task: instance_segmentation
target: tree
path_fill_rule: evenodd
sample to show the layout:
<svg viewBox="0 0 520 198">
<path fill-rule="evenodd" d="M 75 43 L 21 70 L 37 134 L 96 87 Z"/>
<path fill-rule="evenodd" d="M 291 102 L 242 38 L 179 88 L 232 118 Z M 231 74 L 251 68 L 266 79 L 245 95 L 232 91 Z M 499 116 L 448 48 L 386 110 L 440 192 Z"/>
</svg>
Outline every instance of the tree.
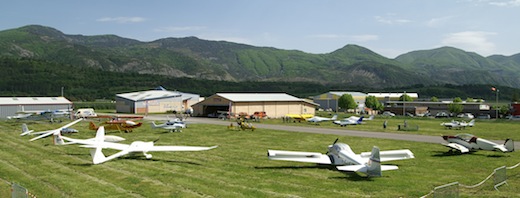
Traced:
<svg viewBox="0 0 520 198">
<path fill-rule="evenodd" d="M 379 102 L 375 96 L 367 96 L 365 100 L 365 105 L 369 108 L 371 108 L 375 110 L 382 111 L 384 108 L 384 106 Z"/>
<path fill-rule="evenodd" d="M 448 105 L 448 109 L 451 113 L 458 114 L 462 112 L 464 107 L 463 107 L 462 103 L 461 105 L 462 99 L 460 97 L 456 97 L 455 99 L 454 97 L 453 103 L 452 103 Z"/>
<path fill-rule="evenodd" d="M 475 100 L 475 99 L 468 97 L 466 100 L 466 102 L 474 102 Z"/>
<path fill-rule="evenodd" d="M 405 94 L 404 94 L 399 97 L 399 101 L 413 101 L 413 100 L 409 95 Z"/>
<path fill-rule="evenodd" d="M 338 105 L 340 108 L 347 109 L 353 109 L 357 108 L 357 104 L 354 100 L 352 96 L 353 95 L 347 94 L 343 94 L 338 100 Z"/>
<path fill-rule="evenodd" d="M 432 101 L 430 102 L 439 102 L 439 99 L 437 97 L 433 96 L 432 96 L 430 100 Z"/>
</svg>

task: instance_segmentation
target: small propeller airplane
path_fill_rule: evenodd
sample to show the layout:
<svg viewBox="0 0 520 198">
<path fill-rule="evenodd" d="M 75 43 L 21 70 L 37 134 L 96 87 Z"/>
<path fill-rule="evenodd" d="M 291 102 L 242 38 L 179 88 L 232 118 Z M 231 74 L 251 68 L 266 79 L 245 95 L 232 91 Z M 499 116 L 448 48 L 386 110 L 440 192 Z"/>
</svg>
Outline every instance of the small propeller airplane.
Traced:
<svg viewBox="0 0 520 198">
<path fill-rule="evenodd" d="M 479 138 L 471 134 L 458 134 L 454 136 L 446 135 L 442 136 L 443 139 L 449 143 L 443 143 L 444 146 L 451 148 L 450 152 L 455 150 L 461 153 L 466 153 L 475 151 L 480 150 L 499 151 L 506 152 L 514 152 L 514 144 L 513 140 L 509 139 L 505 140 L 504 144 L 498 144 L 482 138 Z"/>
<path fill-rule="evenodd" d="M 125 144 L 109 142 L 104 141 L 105 134 L 105 130 L 102 125 L 97 131 L 96 136 L 92 141 L 87 142 L 87 144 L 82 145 L 79 147 L 90 148 L 90 153 L 94 164 L 98 164 L 126 155 L 131 155 L 142 154 L 148 159 L 152 158 L 152 155 L 147 152 L 162 151 L 201 151 L 213 149 L 219 146 L 206 147 L 188 146 L 155 146 L 153 142 L 134 141 L 130 144 Z M 114 154 L 107 157 L 101 152 L 103 148 L 115 149 L 120 151 Z"/>
<path fill-rule="evenodd" d="M 464 121 L 457 121 L 453 120 L 450 122 L 444 122 L 439 125 L 443 126 L 448 129 L 465 129 L 465 127 L 473 127 L 475 123 L 475 120 L 472 120 L 468 123 L 467 123 Z"/>
<path fill-rule="evenodd" d="M 338 116 L 336 115 L 332 116 L 334 117 L 329 118 L 316 116 L 306 119 L 306 121 L 312 123 L 317 124 L 324 121 L 332 121 L 336 120 Z"/>
<path fill-rule="evenodd" d="M 154 120 L 153 122 L 152 120 L 152 128 L 160 128 L 168 130 L 171 132 L 183 132 L 181 131 L 183 128 L 187 128 L 187 126 L 185 122 L 177 118 L 173 119 L 171 119 L 166 122 L 162 124 L 157 125 Z"/>
<path fill-rule="evenodd" d="M 370 177 L 378 176 L 382 176 L 382 171 L 399 169 L 398 167 L 393 165 L 381 165 L 381 162 L 396 160 L 413 159 L 414 155 L 409 149 L 381 151 L 378 147 L 374 146 L 371 152 L 364 152 L 360 154 L 355 154 L 347 143 L 337 143 L 338 139 L 335 140 L 333 144 L 328 146 L 328 152 L 324 154 L 313 152 L 286 151 L 278 150 L 268 150 L 268 159 L 273 160 L 280 160 L 324 164 L 336 166 L 337 170 L 363 173 Z"/>
<path fill-rule="evenodd" d="M 143 118 L 143 116 L 138 116 L 116 115 L 99 115 L 95 118 L 108 118 L 109 120 L 102 123 L 101 126 L 104 126 L 105 130 L 114 130 L 128 132 L 132 132 L 133 129 L 139 127 L 143 124 L 140 122 L 135 122 Z M 94 130 L 98 130 L 99 126 L 98 126 L 92 122 L 90 122 L 89 127 L 89 129 Z"/>
<path fill-rule="evenodd" d="M 332 123 L 342 126 L 340 127 L 344 127 L 348 125 L 355 125 L 362 124 L 362 122 L 364 118 L 364 116 L 359 117 L 353 116 L 350 117 L 342 120 L 339 120 L 335 121 Z"/>
<path fill-rule="evenodd" d="M 295 120 L 293 122 L 299 121 L 298 122 L 306 121 L 308 119 L 313 117 L 313 115 L 311 114 L 286 114 L 285 117 L 287 118 Z"/>
<path fill-rule="evenodd" d="M 30 134 L 37 135 L 39 134 L 40 135 L 36 137 L 29 140 L 32 141 L 36 140 L 55 134 L 61 134 L 62 130 L 63 130 L 70 127 L 84 119 L 80 118 L 68 124 L 56 129 L 45 131 L 37 132 L 33 132 L 33 130 L 28 130 L 27 125 L 22 125 L 22 133 L 19 135 L 22 136 Z"/>
</svg>

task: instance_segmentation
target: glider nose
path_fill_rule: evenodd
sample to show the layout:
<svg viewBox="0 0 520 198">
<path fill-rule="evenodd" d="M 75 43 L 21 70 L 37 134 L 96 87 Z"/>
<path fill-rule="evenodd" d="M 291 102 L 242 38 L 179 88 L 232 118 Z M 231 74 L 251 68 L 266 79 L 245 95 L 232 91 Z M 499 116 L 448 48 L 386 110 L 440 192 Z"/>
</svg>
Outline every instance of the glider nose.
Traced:
<svg viewBox="0 0 520 198">
<path fill-rule="evenodd" d="M 445 135 L 441 137 L 443 138 L 443 139 L 447 141 L 448 140 L 448 136 Z"/>
</svg>

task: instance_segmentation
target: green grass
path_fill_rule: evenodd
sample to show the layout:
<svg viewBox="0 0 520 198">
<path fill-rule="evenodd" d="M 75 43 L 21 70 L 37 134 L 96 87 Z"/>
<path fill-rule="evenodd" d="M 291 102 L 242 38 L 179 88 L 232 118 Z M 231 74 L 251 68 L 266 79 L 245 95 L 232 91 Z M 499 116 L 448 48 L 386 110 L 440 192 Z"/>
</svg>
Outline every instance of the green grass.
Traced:
<svg viewBox="0 0 520 198">
<path fill-rule="evenodd" d="M 127 139 L 126 143 L 136 140 L 151 141 L 160 138 L 156 145 L 180 145 L 203 146 L 219 145 L 218 149 L 198 152 L 154 152 L 151 160 L 140 158 L 121 158 L 98 165 L 92 165 L 88 149 L 72 146 L 53 146 L 50 138 L 28 143 L 29 137 L 20 137 L 20 122 L 1 122 L 0 127 L 0 178 L 20 184 L 39 197 L 295 197 L 419 197 L 431 191 L 434 187 L 456 181 L 466 185 L 473 185 L 484 179 L 496 168 L 502 166 L 512 166 L 520 161 L 517 153 L 502 153 L 486 151 L 480 151 L 473 154 L 456 156 L 446 154 L 447 148 L 437 144 L 343 136 L 339 137 L 341 142 L 348 143 L 355 152 L 370 151 L 372 146 L 377 145 L 383 150 L 408 148 L 414 152 L 416 159 L 396 161 L 387 164 L 399 165 L 399 170 L 384 172 L 382 178 L 365 178 L 356 174 L 344 173 L 322 166 L 305 163 L 267 160 L 266 153 L 268 149 L 323 152 L 339 136 L 258 129 L 253 132 L 228 130 L 225 126 L 201 124 L 192 124 L 181 133 L 165 133 L 160 130 L 152 130 L 148 123 L 131 133 L 113 132 L 109 134 L 122 136 Z M 461 196 L 466 197 L 509 197 L 520 196 L 520 177 L 518 169 L 508 170 L 508 185 L 500 187 L 500 191 L 494 191 L 491 180 L 480 187 L 473 189 L 461 189 Z M 82 132 L 70 136 L 74 138 L 88 138 L 94 136 L 94 131 L 88 130 L 88 122 L 81 122 L 74 127 Z M 61 124 L 52 124 L 29 123 L 31 129 L 40 130 L 56 128 Z M 496 131 L 500 131 L 508 123 L 499 123 L 495 125 Z M 5 189 L 0 189 L 0 197 L 7 197 Z M 104 154 L 111 154 L 115 151 L 106 150 Z M 496 133 L 489 130 L 488 134 Z"/>
<path fill-rule="evenodd" d="M 520 127 L 520 121 L 503 120 L 494 120 L 476 119 L 475 127 L 468 127 L 464 130 L 452 129 L 447 129 L 439 124 L 443 122 L 449 122 L 454 119 L 460 121 L 460 118 L 451 118 L 441 119 L 416 117 L 412 118 L 408 117 L 388 117 L 376 116 L 374 120 L 366 121 L 361 125 L 350 125 L 346 127 L 341 127 L 330 122 L 322 122 L 317 125 L 303 122 L 301 123 L 295 122 L 283 123 L 282 119 L 265 119 L 261 120 L 261 124 L 279 124 L 295 126 L 317 127 L 330 128 L 338 128 L 362 131 L 370 131 L 394 133 L 429 135 L 435 136 L 448 135 L 454 135 L 460 133 L 469 133 L 486 139 L 503 140 L 509 138 L 515 140 L 520 140 L 520 133 L 517 132 Z M 409 126 L 419 126 L 419 131 L 398 131 L 398 125 L 403 125 L 405 120 Z M 338 113 L 338 119 L 342 119 L 351 116 L 350 114 Z M 322 112 L 317 116 L 329 117 L 333 116 Z M 383 122 L 388 120 L 388 125 L 386 129 L 383 129 Z"/>
</svg>

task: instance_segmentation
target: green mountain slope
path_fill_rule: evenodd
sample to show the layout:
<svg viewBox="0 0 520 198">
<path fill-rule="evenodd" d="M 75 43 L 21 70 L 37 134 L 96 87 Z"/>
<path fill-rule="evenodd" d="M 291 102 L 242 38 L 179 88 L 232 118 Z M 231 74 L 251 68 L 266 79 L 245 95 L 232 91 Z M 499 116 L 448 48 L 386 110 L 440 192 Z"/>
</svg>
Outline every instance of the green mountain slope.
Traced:
<svg viewBox="0 0 520 198">
<path fill-rule="evenodd" d="M 123 75 L 127 73 L 159 75 L 170 77 L 179 77 L 236 82 L 251 81 L 280 82 L 311 82 L 324 85 L 343 84 L 349 87 L 372 87 L 377 88 L 409 86 L 415 84 L 429 85 L 440 84 L 496 84 L 520 88 L 518 57 L 492 57 L 486 58 L 476 54 L 449 47 L 411 52 L 400 56 L 395 59 L 388 59 L 366 48 L 355 45 L 348 45 L 329 54 L 311 54 L 299 51 L 253 46 L 222 41 L 212 41 L 202 40 L 195 37 L 177 38 L 165 38 L 150 42 L 143 42 L 111 35 L 86 36 L 80 35 L 68 35 L 49 27 L 31 25 L 14 29 L 0 31 L 0 56 L 14 58 L 23 58 L 46 61 L 62 65 L 70 65 L 72 69 L 91 68 L 120 73 Z"/>
</svg>

